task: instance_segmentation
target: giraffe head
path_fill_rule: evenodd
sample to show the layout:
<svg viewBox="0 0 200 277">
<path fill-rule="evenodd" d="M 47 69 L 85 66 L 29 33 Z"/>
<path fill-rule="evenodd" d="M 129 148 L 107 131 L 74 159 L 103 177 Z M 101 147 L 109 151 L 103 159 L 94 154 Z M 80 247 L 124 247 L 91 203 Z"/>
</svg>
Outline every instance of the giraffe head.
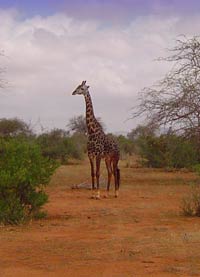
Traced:
<svg viewBox="0 0 200 277">
<path fill-rule="evenodd" d="M 86 95 L 88 92 L 89 86 L 86 85 L 86 81 L 82 81 L 82 83 L 73 91 L 72 95 Z"/>
</svg>

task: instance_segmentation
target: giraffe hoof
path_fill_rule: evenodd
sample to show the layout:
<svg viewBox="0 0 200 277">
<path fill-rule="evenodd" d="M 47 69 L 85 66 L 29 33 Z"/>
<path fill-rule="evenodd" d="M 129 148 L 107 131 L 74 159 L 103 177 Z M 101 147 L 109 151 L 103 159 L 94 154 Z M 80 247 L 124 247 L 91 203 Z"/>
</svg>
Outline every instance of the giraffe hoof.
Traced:
<svg viewBox="0 0 200 277">
<path fill-rule="evenodd" d="M 115 198 L 119 197 L 118 196 L 118 192 L 119 193 L 117 189 L 115 192 Z"/>
<path fill-rule="evenodd" d="M 100 198 L 100 191 L 97 191 L 96 195 L 96 199 L 99 200 Z"/>
</svg>

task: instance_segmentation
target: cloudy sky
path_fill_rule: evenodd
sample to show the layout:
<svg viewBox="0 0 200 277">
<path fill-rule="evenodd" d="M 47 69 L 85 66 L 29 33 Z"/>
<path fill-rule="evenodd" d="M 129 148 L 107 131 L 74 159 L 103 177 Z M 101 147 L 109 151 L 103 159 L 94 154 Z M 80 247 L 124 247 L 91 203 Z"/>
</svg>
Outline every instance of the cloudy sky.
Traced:
<svg viewBox="0 0 200 277">
<path fill-rule="evenodd" d="M 128 132 L 137 125 L 140 120 L 127 120 L 131 114 L 130 108 L 135 105 L 138 91 L 154 83 L 165 74 L 169 68 L 168 64 L 156 62 L 156 58 L 167 54 L 166 49 L 172 47 L 177 36 L 183 34 L 189 36 L 200 35 L 200 1 L 196 0 L 101 0 L 36 0 L 32 1 L 22 0 L 0 0 L 0 49 L 4 51 L 4 56 L 0 56 L 0 65 L 6 68 L 6 73 L 2 77 L 8 81 L 6 88 L 0 90 L 1 99 L 0 104 L 0 118 L 6 118 L 18 117 L 32 123 L 39 130 L 41 125 L 48 130 L 55 128 L 66 128 L 69 118 L 85 113 L 85 105 L 83 97 L 70 95 L 76 86 L 83 80 L 87 80 L 93 100 L 95 112 L 105 123 L 108 132 Z"/>
</svg>

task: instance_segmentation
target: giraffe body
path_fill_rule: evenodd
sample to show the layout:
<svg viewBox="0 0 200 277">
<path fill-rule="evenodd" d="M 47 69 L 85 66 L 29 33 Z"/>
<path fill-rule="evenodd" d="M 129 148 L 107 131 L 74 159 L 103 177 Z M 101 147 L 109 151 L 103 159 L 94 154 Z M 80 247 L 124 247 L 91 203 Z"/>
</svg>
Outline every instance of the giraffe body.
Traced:
<svg viewBox="0 0 200 277">
<path fill-rule="evenodd" d="M 85 99 L 86 107 L 86 120 L 88 132 L 88 141 L 87 145 L 88 155 L 90 161 L 92 182 L 93 198 L 100 199 L 99 185 L 100 167 L 101 159 L 104 158 L 105 160 L 108 173 L 107 194 L 109 192 L 111 177 L 113 173 L 115 181 L 115 195 L 117 198 L 119 189 L 120 177 L 120 172 L 118 166 L 119 157 L 120 155 L 118 146 L 116 142 L 112 136 L 105 134 L 101 125 L 95 117 L 93 109 L 92 101 L 88 90 L 89 86 L 86 85 L 86 81 L 83 81 L 81 85 L 80 84 L 72 94 L 75 95 L 80 94 L 84 95 Z M 97 191 L 95 191 L 95 177 L 96 177 Z M 96 176 L 95 174 L 95 160 L 96 162 Z"/>
<path fill-rule="evenodd" d="M 101 156 L 101 158 L 105 158 L 108 156 L 110 157 L 119 156 L 119 150 L 115 140 L 112 137 L 105 134 L 101 132 L 95 132 L 97 133 L 89 134 L 88 137 L 88 141 L 87 146 L 88 152 L 88 156 L 95 156 L 93 157 Z"/>
</svg>

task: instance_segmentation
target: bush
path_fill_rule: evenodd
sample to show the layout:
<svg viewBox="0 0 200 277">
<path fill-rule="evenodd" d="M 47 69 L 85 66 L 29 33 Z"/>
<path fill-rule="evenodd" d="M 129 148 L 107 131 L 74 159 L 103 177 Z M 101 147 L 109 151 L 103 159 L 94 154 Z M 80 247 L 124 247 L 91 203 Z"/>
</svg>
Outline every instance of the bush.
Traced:
<svg viewBox="0 0 200 277">
<path fill-rule="evenodd" d="M 82 160 L 85 152 L 86 152 L 87 140 L 86 136 L 82 134 L 74 133 L 73 136 L 66 138 L 64 141 L 65 148 L 68 154 L 68 157 L 80 160 Z"/>
<path fill-rule="evenodd" d="M 47 157 L 51 159 L 55 159 L 60 160 L 63 164 L 68 158 L 66 148 L 63 142 L 65 138 L 66 135 L 64 131 L 59 129 L 55 129 L 48 133 L 41 134 L 37 139 L 38 144 L 40 145 L 43 156 Z"/>
<path fill-rule="evenodd" d="M 120 152 L 121 158 L 123 158 L 127 155 L 132 155 L 134 151 L 134 143 L 128 138 L 122 135 L 121 135 L 117 137 L 117 140 L 120 148 Z"/>
<path fill-rule="evenodd" d="M 166 148 L 167 152 L 165 156 L 166 162 L 169 167 L 180 168 L 190 168 L 195 164 L 197 163 L 198 158 L 196 148 L 190 141 L 183 138 L 179 136 L 173 135 L 167 135 L 166 134 L 165 139 L 167 142 Z"/>
<path fill-rule="evenodd" d="M 44 191 L 44 186 L 48 184 L 51 176 L 57 167 L 59 165 L 55 162 L 43 157 L 40 150 L 39 146 L 35 143 L 28 142 L 24 140 L 10 139 L 9 140 L 1 139 L 0 142 L 0 222 L 13 224 L 17 224 L 32 217 L 36 217 L 41 213 L 40 210 L 43 205 L 48 201 L 48 197 Z"/>
<path fill-rule="evenodd" d="M 82 158 L 83 150 L 82 143 L 83 139 L 81 134 L 70 137 L 68 135 L 65 131 L 59 129 L 55 129 L 48 133 L 45 133 L 41 135 L 37 138 L 37 141 L 41 148 L 43 156 L 53 159 L 59 160 L 62 164 L 66 164 L 67 163 L 69 158 L 81 159 Z"/>
<path fill-rule="evenodd" d="M 161 135 L 158 137 L 154 136 L 150 136 L 142 137 L 138 138 L 137 143 L 139 149 L 139 153 L 145 161 L 145 165 L 151 167 L 159 168 L 163 167 L 174 168 L 185 168 L 183 167 L 189 168 L 193 166 L 193 165 L 197 163 L 197 152 L 194 146 L 191 142 L 186 140 L 181 137 L 174 135 Z"/>
<path fill-rule="evenodd" d="M 193 184 L 191 187 L 190 193 L 182 199 L 181 210 L 182 210 L 182 214 L 186 216 L 196 216 L 200 217 L 200 188 L 199 184 Z M 193 166 L 193 170 L 197 173 L 198 176 L 200 176 L 200 164 L 195 164 L 197 165 Z"/>
<path fill-rule="evenodd" d="M 189 194 L 190 195 L 185 196 L 182 200 L 181 211 L 182 209 L 182 214 L 186 216 L 196 216 L 200 217 L 200 189 L 199 185 L 193 185 Z"/>
<path fill-rule="evenodd" d="M 23 121 L 17 118 L 8 119 L 4 118 L 1 118 L 0 121 L 0 136 L 5 138 L 6 137 L 15 137 L 19 136 L 28 137 L 34 136 L 34 135 L 29 125 Z"/>
</svg>

